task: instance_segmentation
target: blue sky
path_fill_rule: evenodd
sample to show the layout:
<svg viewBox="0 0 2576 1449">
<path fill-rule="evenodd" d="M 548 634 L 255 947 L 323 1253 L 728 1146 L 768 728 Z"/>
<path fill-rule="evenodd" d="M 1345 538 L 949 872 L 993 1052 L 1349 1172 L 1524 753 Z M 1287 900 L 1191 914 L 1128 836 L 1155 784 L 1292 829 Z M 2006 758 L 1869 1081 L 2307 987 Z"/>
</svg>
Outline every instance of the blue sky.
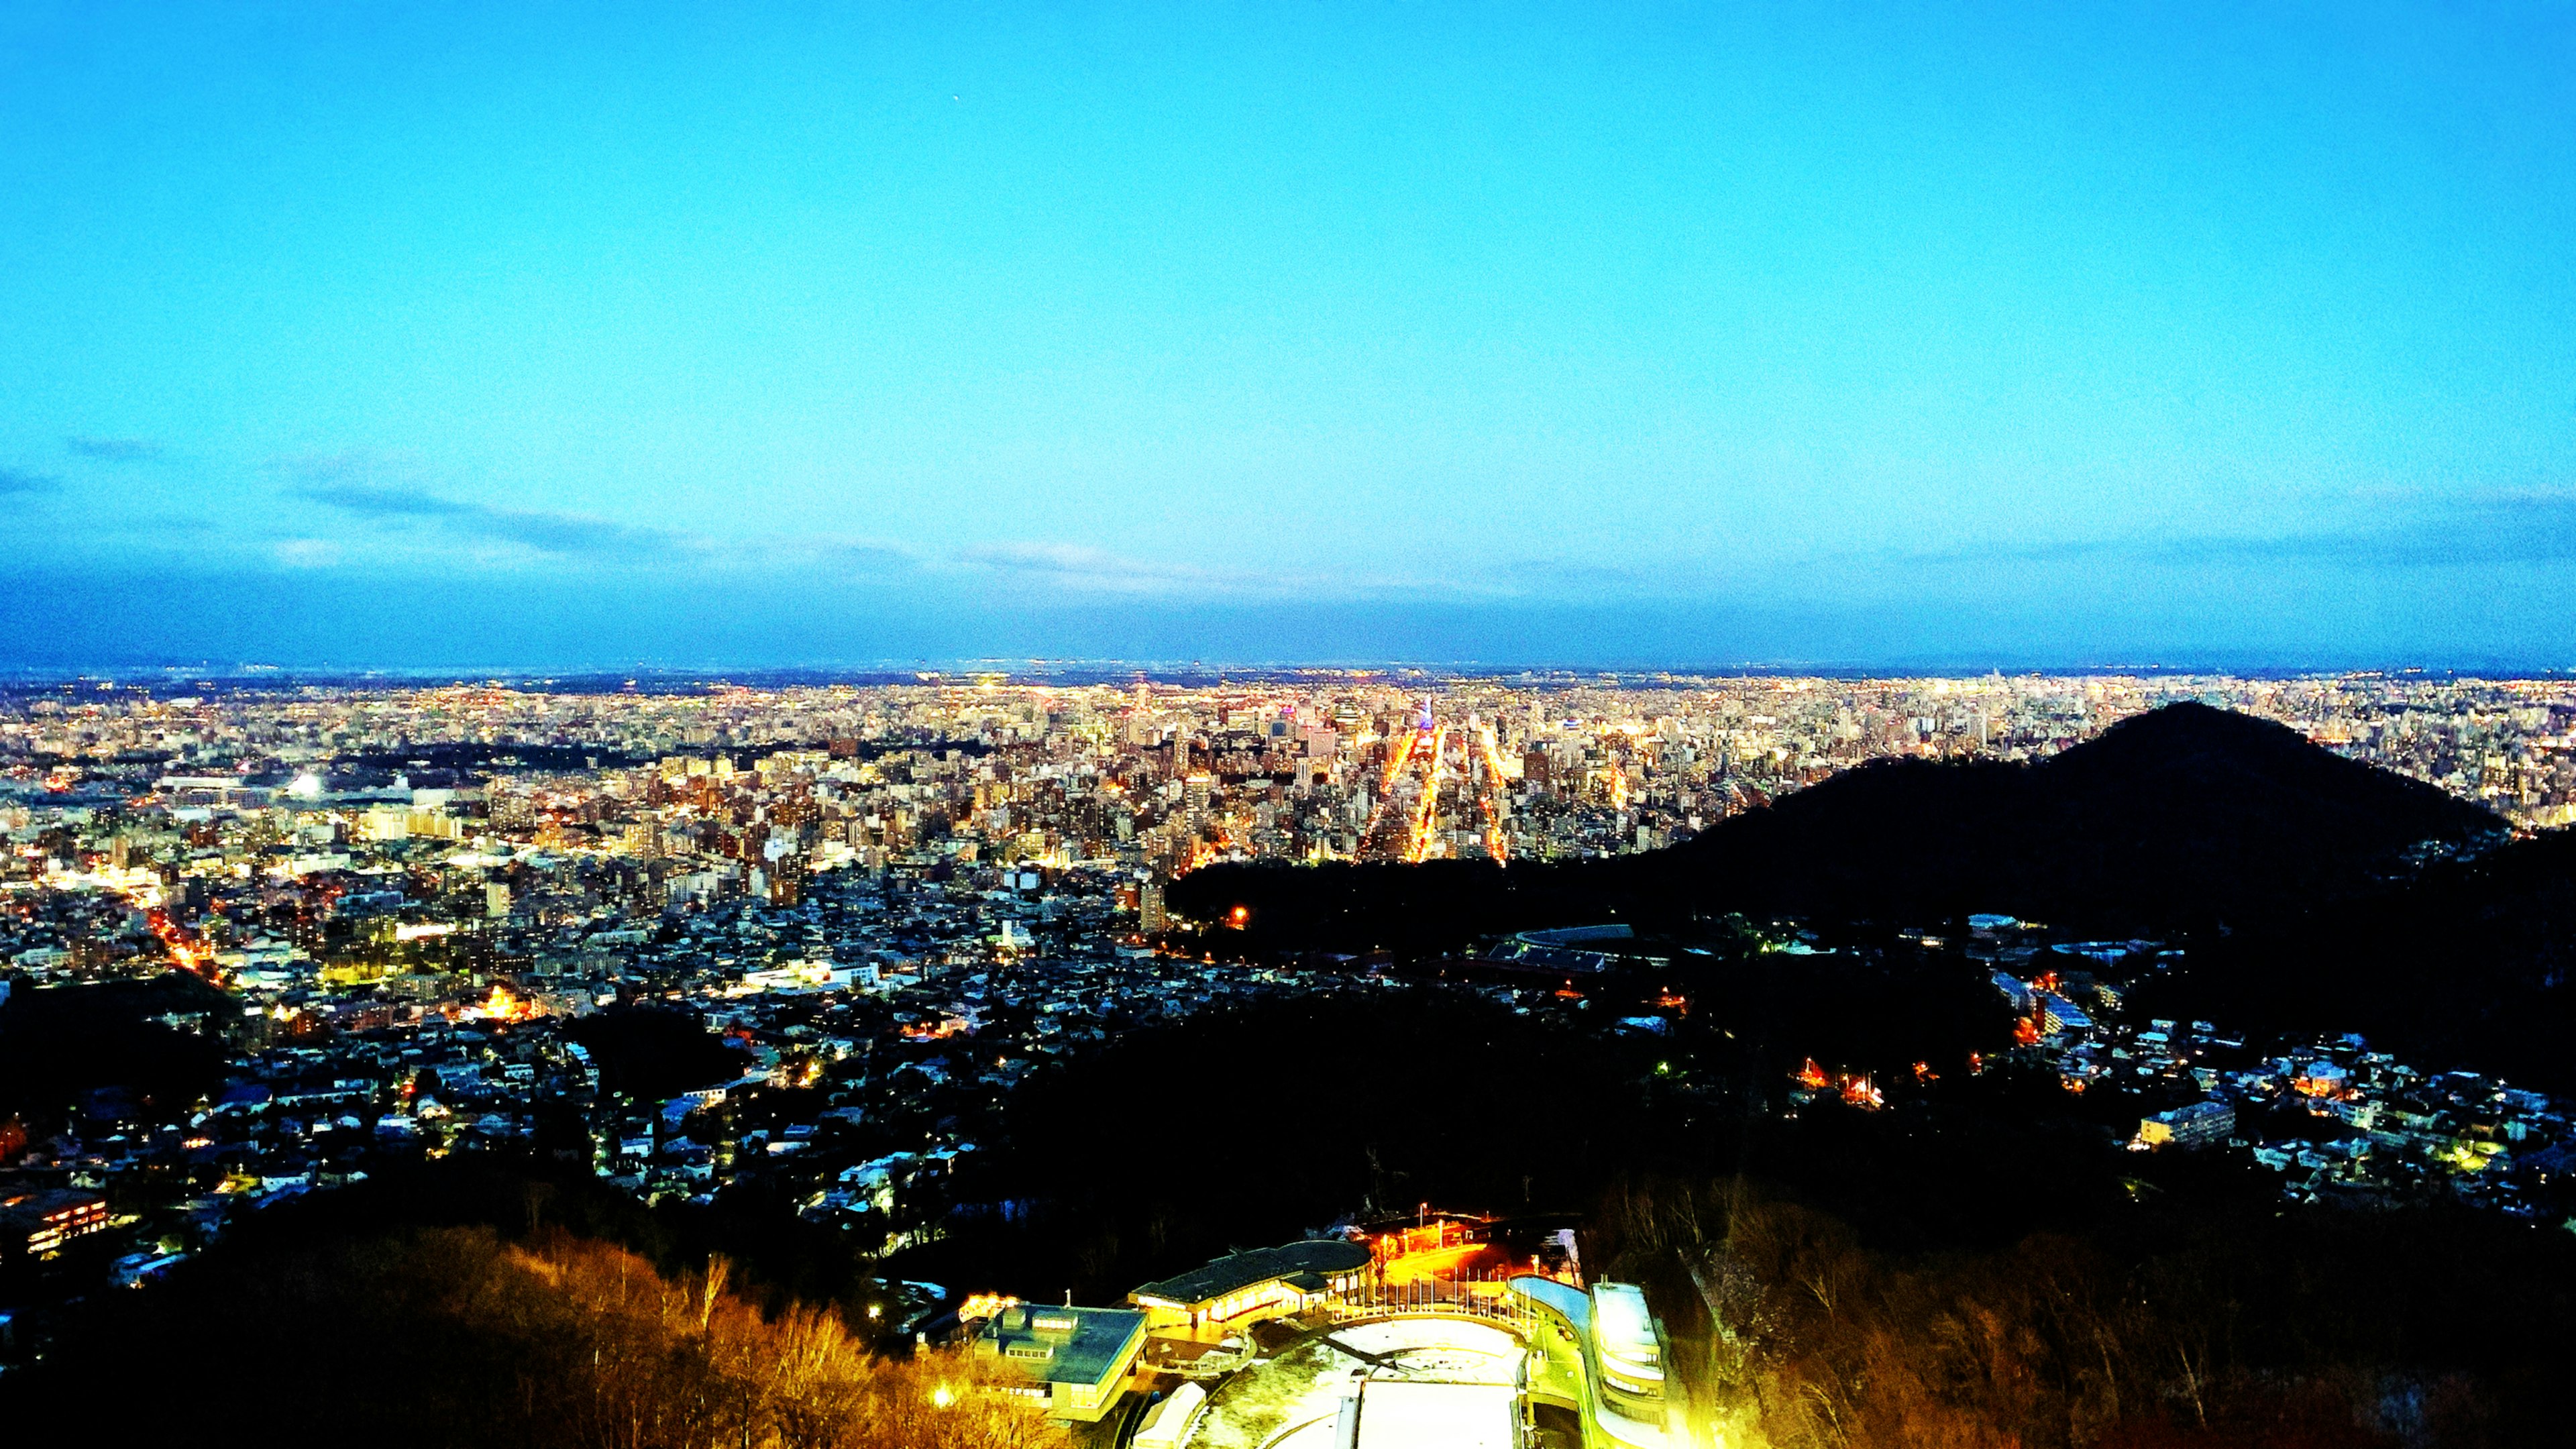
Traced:
<svg viewBox="0 0 2576 1449">
<path fill-rule="evenodd" d="M 0 10 L 0 664 L 244 659 L 370 664 L 783 663 L 1009 654 L 1551 662 L 2576 662 L 2576 12 L 2566 7 L 1342 6 L 456 7 L 23 5 Z"/>
</svg>

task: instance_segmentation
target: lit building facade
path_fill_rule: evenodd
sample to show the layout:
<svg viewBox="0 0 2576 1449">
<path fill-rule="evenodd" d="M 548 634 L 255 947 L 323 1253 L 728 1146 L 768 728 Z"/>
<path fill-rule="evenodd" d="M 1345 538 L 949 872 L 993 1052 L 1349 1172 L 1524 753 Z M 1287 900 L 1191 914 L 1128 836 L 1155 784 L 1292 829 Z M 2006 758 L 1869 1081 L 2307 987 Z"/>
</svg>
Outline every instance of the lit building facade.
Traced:
<svg viewBox="0 0 2576 1449">
<path fill-rule="evenodd" d="M 1373 1256 L 1367 1246 L 1342 1239 L 1319 1239 L 1228 1255 L 1189 1272 L 1137 1288 L 1128 1300 L 1145 1313 L 1154 1328 L 1195 1328 L 1289 1316 L 1321 1303 L 1331 1295 L 1359 1285 Z"/>
</svg>

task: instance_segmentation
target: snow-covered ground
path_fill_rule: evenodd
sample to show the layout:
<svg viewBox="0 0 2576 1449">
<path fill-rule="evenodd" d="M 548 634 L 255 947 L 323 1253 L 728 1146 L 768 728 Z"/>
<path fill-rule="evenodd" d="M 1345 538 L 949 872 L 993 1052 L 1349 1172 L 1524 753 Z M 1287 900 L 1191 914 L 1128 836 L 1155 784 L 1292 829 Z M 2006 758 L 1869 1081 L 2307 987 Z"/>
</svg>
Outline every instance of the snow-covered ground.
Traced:
<svg viewBox="0 0 2576 1449">
<path fill-rule="evenodd" d="M 1482 1443 L 1478 1435 L 1494 1413 L 1487 1400 L 1516 1384 L 1523 1348 L 1512 1335 L 1487 1323 L 1461 1318 L 1428 1316 L 1387 1320 L 1345 1327 L 1307 1342 L 1270 1363 L 1255 1365 L 1230 1377 L 1214 1392 L 1187 1449 L 1331 1449 L 1343 1402 L 1360 1395 L 1365 1381 L 1485 1386 L 1487 1393 L 1457 1395 L 1458 1408 L 1476 1423 L 1459 1425 L 1463 1443 Z M 1414 1394 L 1400 1416 L 1392 1400 L 1382 1418 L 1419 1416 L 1441 1400 Z M 1372 1366 L 1359 1353 L 1394 1356 Z"/>
</svg>

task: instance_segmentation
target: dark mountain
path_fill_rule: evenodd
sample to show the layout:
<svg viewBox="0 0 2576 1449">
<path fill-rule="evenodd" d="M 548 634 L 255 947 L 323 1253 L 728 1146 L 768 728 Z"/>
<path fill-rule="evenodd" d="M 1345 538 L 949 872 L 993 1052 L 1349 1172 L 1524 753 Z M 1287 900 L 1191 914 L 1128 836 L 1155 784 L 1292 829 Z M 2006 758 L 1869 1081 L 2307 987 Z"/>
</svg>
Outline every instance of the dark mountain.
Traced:
<svg viewBox="0 0 2576 1449">
<path fill-rule="evenodd" d="M 183 1017 L 214 1018 L 220 1027 L 240 1021 L 239 1003 L 193 975 L 172 970 L 156 978 L 37 988 L 21 982 L 0 1007 L 0 1121 L 21 1113 L 32 1120 L 96 1089 L 121 1089 L 119 1100 L 155 1123 L 184 1117 L 195 1100 L 215 1090 L 224 1078 L 226 1049 L 221 1036 L 180 1029 L 170 1023 Z"/>
<path fill-rule="evenodd" d="M 592 1052 L 600 1065 L 602 1089 L 643 1098 L 664 1098 L 731 1081 L 739 1077 L 750 1058 L 725 1046 L 723 1038 L 708 1031 L 695 1014 L 653 1006 L 625 1006 L 583 1018 L 566 1027 L 566 1035 Z"/>
<path fill-rule="evenodd" d="M 2435 863 L 2420 874 L 2282 929 L 2247 935 L 2140 1005 L 2158 1013 L 2222 1018 L 2256 1028 L 2359 1032 L 2425 1066 L 2471 1066 L 2525 1085 L 2576 1091 L 2576 899 L 2576 832 L 2554 831 L 2469 857 Z"/>
<path fill-rule="evenodd" d="M 1899 761 L 1863 767 L 1729 822 L 1676 852 L 1677 885 L 1699 875 L 1715 900 L 1777 914 L 1928 922 L 1989 909 L 2105 934 L 2182 928 L 2299 915 L 2317 902 L 2355 896 L 2401 865 L 2403 851 L 2426 840 L 2456 844 L 2504 827 L 2496 817 L 2425 784 L 2337 756 L 2279 725 L 2187 702 L 2138 716 L 2034 766 Z"/>
<path fill-rule="evenodd" d="M 1726 822 L 1680 848 L 1604 861 L 1561 864 L 1207 868 L 1176 883 L 1174 908 L 1204 920 L 1247 906 L 1246 944 L 1257 947 L 1443 950 L 1476 935 L 1618 917 L 1649 925 L 1720 913 L 1932 924 L 1974 911 L 2000 911 L 2096 934 L 2162 932 L 2298 920 L 2327 903 L 2361 898 L 2405 867 L 2406 852 L 2427 840 L 2455 845 L 2504 830 L 2498 819 L 2433 787 L 2331 754 L 2282 726 L 2187 702 L 2140 715 L 2041 763 L 1892 761 L 1866 765 Z"/>
</svg>

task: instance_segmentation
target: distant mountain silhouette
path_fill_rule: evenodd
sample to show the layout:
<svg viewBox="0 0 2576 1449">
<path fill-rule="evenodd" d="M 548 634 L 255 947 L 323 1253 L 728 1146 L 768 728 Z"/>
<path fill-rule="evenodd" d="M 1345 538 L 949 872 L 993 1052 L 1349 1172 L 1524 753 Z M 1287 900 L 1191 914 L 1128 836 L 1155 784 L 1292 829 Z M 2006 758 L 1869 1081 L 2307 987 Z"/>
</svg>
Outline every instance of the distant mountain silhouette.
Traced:
<svg viewBox="0 0 2576 1449">
<path fill-rule="evenodd" d="M 2494 815 L 2427 785 L 2331 753 L 2279 724 L 2185 702 L 2123 721 L 2092 740 L 2038 763 L 1890 761 L 1867 764 L 1725 822 L 1679 848 L 1608 860 L 1562 864 L 1295 867 L 1220 865 L 1184 877 L 1172 892 L 1174 908 L 1204 920 L 1248 906 L 1247 945 L 1289 947 L 1435 949 L 1480 934 L 1617 917 L 1645 924 L 1720 913 L 1929 924 L 1989 910 L 2100 934 L 2163 932 L 2292 920 L 2328 902 L 2358 899 L 2404 867 L 2406 851 L 2429 840 L 2455 846 L 2505 828 Z"/>
<path fill-rule="evenodd" d="M 2164 1014 L 2222 1017 L 2251 1027 L 2330 1032 L 2356 1031 L 2420 1064 L 2436 1067 L 2471 1066 L 2529 1086 L 2576 1091 L 2576 889 L 2576 833 L 2561 829 L 2473 856 L 2440 862 L 2411 878 L 2281 930 L 2249 935 L 2143 1004 Z"/>
<path fill-rule="evenodd" d="M 2338 756 L 2273 723 L 2189 702 L 2139 715 L 2036 765 L 1892 761 L 1861 767 L 1726 823 L 1673 853 L 1677 880 L 1704 877 L 1713 900 L 1777 913 L 1919 922 L 1987 910 L 2102 931 L 2173 929 L 2293 914 L 2318 901 L 2357 895 L 2421 841 L 2460 842 L 2504 827 L 2495 816 L 2431 786 Z"/>
</svg>

